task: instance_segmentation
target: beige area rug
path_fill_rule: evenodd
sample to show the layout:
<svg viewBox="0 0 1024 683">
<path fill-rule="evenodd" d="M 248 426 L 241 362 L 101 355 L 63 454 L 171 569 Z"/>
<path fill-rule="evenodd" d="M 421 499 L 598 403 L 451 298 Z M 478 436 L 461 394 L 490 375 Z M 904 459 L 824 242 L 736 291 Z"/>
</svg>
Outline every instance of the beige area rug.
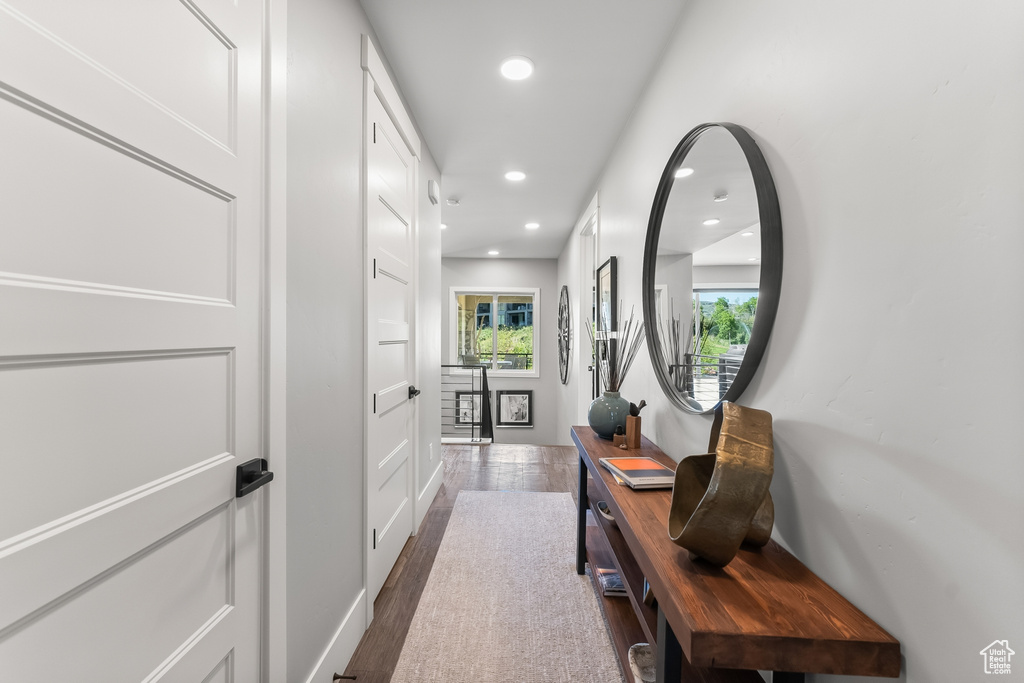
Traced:
<svg viewBox="0 0 1024 683">
<path fill-rule="evenodd" d="M 569 493 L 463 492 L 459 494 L 403 649 L 391 683 L 421 683 L 428 681 L 451 683 L 622 683 L 621 673 L 589 577 L 575 574 L 576 509 Z"/>
</svg>

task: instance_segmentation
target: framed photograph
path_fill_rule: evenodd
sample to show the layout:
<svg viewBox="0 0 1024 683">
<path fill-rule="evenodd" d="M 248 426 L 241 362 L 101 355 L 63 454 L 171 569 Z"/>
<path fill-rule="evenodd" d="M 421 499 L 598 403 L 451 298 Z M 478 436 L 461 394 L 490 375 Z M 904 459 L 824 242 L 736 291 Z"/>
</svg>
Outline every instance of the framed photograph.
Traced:
<svg viewBox="0 0 1024 683">
<path fill-rule="evenodd" d="M 483 396 L 483 392 L 478 390 L 473 391 L 455 391 L 455 425 L 468 427 L 473 426 L 479 426 L 482 424 Z"/>
<path fill-rule="evenodd" d="M 496 395 L 498 416 L 494 426 L 500 427 L 533 427 L 532 402 L 533 390 L 497 390 Z"/>
<path fill-rule="evenodd" d="M 617 274 L 616 257 L 612 256 L 596 270 L 595 328 L 596 354 L 595 362 L 602 365 L 606 369 L 615 364 L 616 342 L 614 333 L 617 328 Z M 595 373 L 595 399 L 604 390 L 600 378 L 602 373 Z"/>
<path fill-rule="evenodd" d="M 597 332 L 607 335 L 616 330 L 617 323 L 616 316 L 617 284 L 617 278 L 616 257 L 612 256 L 597 269 L 596 277 L 597 285 Z"/>
</svg>

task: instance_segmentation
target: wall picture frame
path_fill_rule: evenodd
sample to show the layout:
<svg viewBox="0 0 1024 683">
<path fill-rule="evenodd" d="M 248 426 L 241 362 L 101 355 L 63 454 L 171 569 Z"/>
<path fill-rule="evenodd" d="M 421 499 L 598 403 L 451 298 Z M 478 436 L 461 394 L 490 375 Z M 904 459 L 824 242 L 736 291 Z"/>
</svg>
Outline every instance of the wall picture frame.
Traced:
<svg viewBox="0 0 1024 683">
<path fill-rule="evenodd" d="M 484 396 L 482 390 L 475 390 L 471 391 L 455 391 L 455 426 L 464 427 L 480 426 L 482 422 Z"/>
<path fill-rule="evenodd" d="M 533 427 L 533 408 L 532 404 L 533 390 L 498 390 L 496 393 L 497 413 L 496 427 Z"/>
<path fill-rule="evenodd" d="M 617 296 L 617 257 L 612 256 L 596 270 L 597 303 L 597 310 L 596 331 L 605 335 L 615 331 L 617 326 L 616 304 Z"/>
<path fill-rule="evenodd" d="M 617 328 L 617 258 L 612 256 L 596 270 L 595 301 L 596 310 L 595 331 L 595 361 L 605 367 L 614 366 L 617 347 L 615 335 Z M 600 394 L 605 389 L 600 379 L 601 373 L 597 373 L 596 379 L 598 386 L 596 393 Z"/>
</svg>

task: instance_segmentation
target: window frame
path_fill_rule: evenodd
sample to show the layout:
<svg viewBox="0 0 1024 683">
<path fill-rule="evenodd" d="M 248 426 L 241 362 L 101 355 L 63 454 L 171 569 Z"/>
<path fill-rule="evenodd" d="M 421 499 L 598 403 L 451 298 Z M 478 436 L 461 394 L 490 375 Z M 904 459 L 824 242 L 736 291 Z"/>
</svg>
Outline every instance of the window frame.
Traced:
<svg viewBox="0 0 1024 683">
<path fill-rule="evenodd" d="M 692 284 L 692 295 L 698 302 L 703 301 L 700 297 L 700 293 L 707 292 L 722 294 L 723 293 L 748 293 L 753 292 L 754 297 L 760 297 L 760 291 L 757 284 L 745 284 L 739 283 L 700 285 L 696 284 Z M 744 346 L 750 343 L 748 338 L 748 342 Z"/>
<path fill-rule="evenodd" d="M 493 353 L 491 363 L 487 368 L 489 377 L 540 377 L 541 316 L 541 289 L 534 287 L 488 287 L 454 286 L 449 288 L 449 363 L 458 364 L 458 296 L 463 295 L 488 295 L 492 297 L 492 323 L 494 331 L 492 335 L 492 348 L 496 350 L 497 338 L 497 328 L 493 323 L 497 315 L 497 298 L 503 295 L 516 296 L 533 295 L 533 357 L 531 370 L 496 369 L 497 353 Z"/>
</svg>

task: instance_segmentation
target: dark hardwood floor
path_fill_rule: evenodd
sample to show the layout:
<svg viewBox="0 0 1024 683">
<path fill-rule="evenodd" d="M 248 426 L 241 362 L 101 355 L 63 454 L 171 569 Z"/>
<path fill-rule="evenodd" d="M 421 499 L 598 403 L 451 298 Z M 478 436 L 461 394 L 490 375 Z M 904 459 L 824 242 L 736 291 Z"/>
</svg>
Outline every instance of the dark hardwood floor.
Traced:
<svg viewBox="0 0 1024 683">
<path fill-rule="evenodd" d="M 345 672 L 361 683 L 388 683 L 396 666 L 412 619 L 449 520 L 458 492 L 463 490 L 565 492 L 571 493 L 575 502 L 577 497 L 578 455 L 575 447 L 492 444 L 483 446 L 445 445 L 442 450 L 445 467 L 443 483 L 415 537 L 410 538 L 374 603 L 374 620 L 363 636 Z"/>
</svg>

